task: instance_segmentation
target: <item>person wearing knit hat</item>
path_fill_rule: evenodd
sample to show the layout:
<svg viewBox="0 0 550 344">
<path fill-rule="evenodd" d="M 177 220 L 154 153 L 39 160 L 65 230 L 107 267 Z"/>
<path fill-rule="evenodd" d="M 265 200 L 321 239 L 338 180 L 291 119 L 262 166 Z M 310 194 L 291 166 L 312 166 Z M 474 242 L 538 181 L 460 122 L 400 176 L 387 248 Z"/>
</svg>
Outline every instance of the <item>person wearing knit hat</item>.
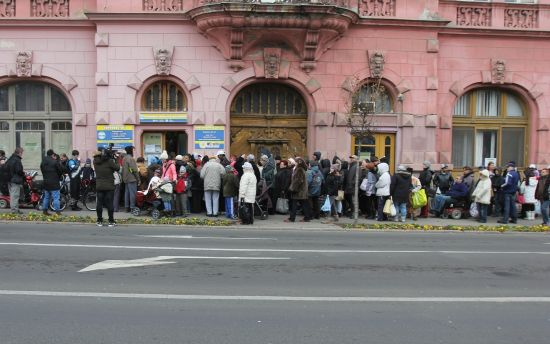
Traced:
<svg viewBox="0 0 550 344">
<path fill-rule="evenodd" d="M 172 182 L 175 182 L 177 179 L 177 173 L 176 166 L 175 162 L 169 159 L 168 155 L 166 150 L 164 150 L 161 155 L 160 158 L 162 162 L 162 179 Z"/>
<path fill-rule="evenodd" d="M 176 161 L 183 161 L 183 156 L 181 155 L 177 155 L 175 158 Z"/>
<path fill-rule="evenodd" d="M 178 176 L 176 182 L 174 190 L 175 196 L 176 216 L 188 217 L 187 216 L 189 212 L 188 205 L 188 175 L 185 166 L 180 166 L 178 170 Z"/>
<path fill-rule="evenodd" d="M 223 190 L 223 195 L 225 203 L 225 216 L 229 219 L 235 219 L 236 215 L 234 209 L 234 199 L 238 196 L 239 188 L 239 180 L 237 176 L 234 172 L 236 171 L 231 165 L 227 165 L 225 168 L 226 173 L 222 176 Z"/>
<path fill-rule="evenodd" d="M 250 162 L 255 160 L 255 156 L 253 154 L 249 154 L 247 157 L 247 161 Z"/>
<path fill-rule="evenodd" d="M 293 158 L 289 158 L 288 161 L 288 166 L 296 166 L 296 162 Z"/>
<path fill-rule="evenodd" d="M 423 162 L 424 169 L 425 168 L 430 168 L 431 166 L 431 162 L 426 160 L 426 161 Z"/>
<path fill-rule="evenodd" d="M 166 150 L 163 150 L 162 154 L 160 155 L 160 159 L 163 160 L 167 160 L 168 158 L 168 154 Z"/>
</svg>

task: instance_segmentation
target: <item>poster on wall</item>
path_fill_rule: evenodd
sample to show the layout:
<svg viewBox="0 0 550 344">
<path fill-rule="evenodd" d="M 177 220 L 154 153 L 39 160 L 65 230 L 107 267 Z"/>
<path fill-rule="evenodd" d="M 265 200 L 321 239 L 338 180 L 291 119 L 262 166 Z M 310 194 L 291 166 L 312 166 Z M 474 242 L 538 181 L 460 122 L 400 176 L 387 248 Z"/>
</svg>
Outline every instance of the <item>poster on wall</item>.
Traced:
<svg viewBox="0 0 550 344">
<path fill-rule="evenodd" d="M 188 123 L 188 117 L 187 113 L 140 113 L 140 123 L 184 123 L 184 124 Z"/>
<path fill-rule="evenodd" d="M 195 142 L 195 149 L 225 149 L 225 144 L 224 146 L 225 138 L 225 126 L 198 126 L 194 128 Z"/>
<path fill-rule="evenodd" d="M 492 163 L 496 166 L 497 166 L 497 158 L 485 158 L 484 161 L 484 166 L 487 167 L 489 163 L 493 162 Z"/>
<path fill-rule="evenodd" d="M 107 148 L 111 142 L 114 150 L 123 150 L 127 146 L 134 146 L 134 140 L 133 138 L 134 134 L 134 125 L 97 125 L 96 132 L 97 130 L 97 148 Z"/>
</svg>

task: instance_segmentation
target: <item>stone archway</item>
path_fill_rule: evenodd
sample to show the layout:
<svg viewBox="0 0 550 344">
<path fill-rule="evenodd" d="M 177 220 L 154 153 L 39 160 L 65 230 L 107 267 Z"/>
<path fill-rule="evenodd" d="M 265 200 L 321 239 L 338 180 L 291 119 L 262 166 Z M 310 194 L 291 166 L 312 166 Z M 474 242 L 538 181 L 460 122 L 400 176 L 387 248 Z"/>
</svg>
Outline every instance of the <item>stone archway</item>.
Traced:
<svg viewBox="0 0 550 344">
<path fill-rule="evenodd" d="M 297 156 L 307 156 L 307 115 L 308 111 L 306 103 L 301 94 L 292 87 L 279 83 L 254 83 L 240 90 L 231 103 L 230 112 L 231 142 L 231 154 L 239 155 L 252 153 L 258 157 L 266 152 L 286 158 Z"/>
</svg>

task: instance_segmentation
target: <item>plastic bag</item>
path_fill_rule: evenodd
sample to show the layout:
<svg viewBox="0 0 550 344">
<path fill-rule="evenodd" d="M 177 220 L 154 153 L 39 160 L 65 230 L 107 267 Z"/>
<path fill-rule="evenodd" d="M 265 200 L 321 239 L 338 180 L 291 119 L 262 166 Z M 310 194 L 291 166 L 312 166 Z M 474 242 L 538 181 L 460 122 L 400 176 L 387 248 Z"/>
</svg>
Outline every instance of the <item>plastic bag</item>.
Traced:
<svg viewBox="0 0 550 344">
<path fill-rule="evenodd" d="M 276 204 L 276 212 L 280 214 L 288 214 L 289 210 L 289 200 L 285 198 L 278 198 Z"/>
<path fill-rule="evenodd" d="M 471 206 L 470 204 L 470 208 L 469 212 L 470 216 L 475 218 L 479 216 L 479 211 L 478 206 L 476 202 L 472 202 Z"/>
<path fill-rule="evenodd" d="M 396 216 L 397 212 L 393 202 L 391 198 L 390 198 L 386 200 L 383 210 L 383 213 L 392 216 Z"/>
<path fill-rule="evenodd" d="M 369 179 L 365 178 L 362 181 L 361 185 L 360 183 L 360 190 L 365 191 L 367 191 L 368 184 L 368 180 Z"/>
<path fill-rule="evenodd" d="M 330 200 L 329 196 L 326 196 L 325 203 L 324 201 L 322 208 L 321 206 L 321 211 L 324 212 L 329 212 L 331 211 L 331 207 Z"/>
<path fill-rule="evenodd" d="M 428 204 L 427 203 L 427 197 L 426 193 L 424 189 L 420 189 L 420 190 L 414 193 L 412 193 L 411 200 L 412 206 L 415 210 L 416 209 L 423 207 Z"/>
</svg>

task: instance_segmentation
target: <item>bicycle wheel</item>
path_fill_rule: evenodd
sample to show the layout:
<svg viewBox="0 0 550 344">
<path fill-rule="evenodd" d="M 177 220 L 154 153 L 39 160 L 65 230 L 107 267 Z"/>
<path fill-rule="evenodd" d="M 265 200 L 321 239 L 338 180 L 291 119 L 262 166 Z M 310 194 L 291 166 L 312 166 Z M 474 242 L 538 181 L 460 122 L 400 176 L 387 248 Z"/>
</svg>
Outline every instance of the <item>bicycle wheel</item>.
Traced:
<svg viewBox="0 0 550 344">
<path fill-rule="evenodd" d="M 97 200 L 96 193 L 94 192 L 88 192 L 84 195 L 83 200 L 84 206 L 90 211 L 95 211 L 97 207 Z"/>
<path fill-rule="evenodd" d="M 60 195 L 59 204 L 59 211 L 63 211 L 67 206 L 69 202 L 70 198 L 66 195 L 62 194 Z M 53 199 L 51 199 L 50 202 L 49 206 L 50 210 L 55 211 L 53 204 Z"/>
</svg>

